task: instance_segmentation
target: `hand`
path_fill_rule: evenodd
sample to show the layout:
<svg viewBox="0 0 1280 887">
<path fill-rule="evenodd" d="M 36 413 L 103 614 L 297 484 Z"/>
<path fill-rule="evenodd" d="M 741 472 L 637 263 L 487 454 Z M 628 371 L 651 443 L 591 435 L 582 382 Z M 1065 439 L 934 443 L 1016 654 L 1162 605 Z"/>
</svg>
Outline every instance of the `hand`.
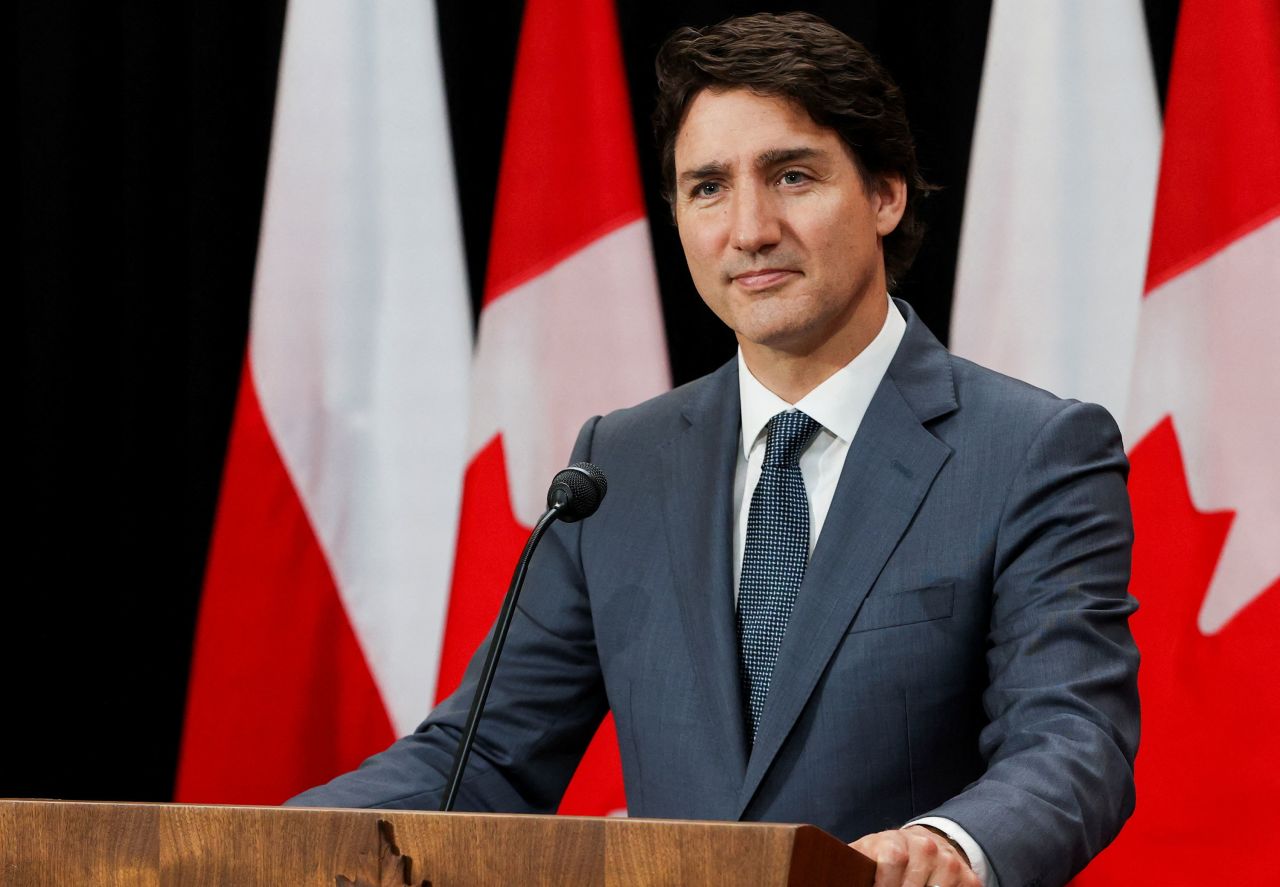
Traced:
<svg viewBox="0 0 1280 887">
<path fill-rule="evenodd" d="M 923 826 L 910 826 L 865 836 L 849 846 L 876 862 L 875 887 L 983 887 L 965 859 L 946 837 Z"/>
</svg>

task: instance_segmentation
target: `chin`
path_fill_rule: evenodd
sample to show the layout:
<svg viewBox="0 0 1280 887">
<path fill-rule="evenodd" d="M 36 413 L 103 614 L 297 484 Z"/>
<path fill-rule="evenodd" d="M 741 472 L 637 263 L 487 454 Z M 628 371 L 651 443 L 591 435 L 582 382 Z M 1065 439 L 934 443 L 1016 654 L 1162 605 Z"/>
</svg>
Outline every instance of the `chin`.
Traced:
<svg viewBox="0 0 1280 887">
<path fill-rule="evenodd" d="M 771 327 L 754 329 L 746 332 L 739 332 L 739 339 L 747 341 L 754 345 L 775 351 L 790 353 L 806 353 L 809 349 L 811 337 L 807 329 Z"/>
<path fill-rule="evenodd" d="M 754 344 L 779 350 L 793 351 L 814 336 L 814 330 L 811 318 L 792 316 L 797 313 L 803 315 L 803 312 L 780 312 L 786 316 L 756 317 L 740 318 L 743 322 L 734 328 L 741 337 Z"/>
</svg>

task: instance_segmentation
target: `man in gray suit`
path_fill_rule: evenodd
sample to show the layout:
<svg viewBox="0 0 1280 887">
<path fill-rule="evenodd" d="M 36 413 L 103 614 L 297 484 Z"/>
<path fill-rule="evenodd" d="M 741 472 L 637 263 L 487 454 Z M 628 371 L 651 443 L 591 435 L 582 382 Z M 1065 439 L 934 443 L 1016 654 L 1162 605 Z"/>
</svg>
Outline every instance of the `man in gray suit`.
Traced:
<svg viewBox="0 0 1280 887">
<path fill-rule="evenodd" d="M 463 810 L 553 811 L 587 742 L 607 709 L 616 717 L 629 810 L 635 816 L 812 822 L 878 860 L 877 885 L 1062 884 L 1113 838 L 1134 806 L 1132 767 L 1138 736 L 1137 655 L 1126 621 L 1136 606 L 1127 591 L 1132 536 L 1120 433 L 1103 409 L 1058 398 L 951 356 L 889 288 L 909 264 L 922 235 L 914 205 L 925 192 L 898 89 L 860 45 L 814 17 L 761 15 L 675 33 L 660 52 L 657 130 L 663 144 L 667 191 L 694 281 L 705 302 L 737 333 L 739 357 L 716 373 L 639 406 L 587 422 L 572 455 L 606 469 L 610 495 L 589 522 L 554 527 L 535 557 L 459 799 Z M 355 771 L 294 799 L 298 804 L 436 808 L 479 671 L 477 658 L 460 688 L 413 733 Z"/>
</svg>

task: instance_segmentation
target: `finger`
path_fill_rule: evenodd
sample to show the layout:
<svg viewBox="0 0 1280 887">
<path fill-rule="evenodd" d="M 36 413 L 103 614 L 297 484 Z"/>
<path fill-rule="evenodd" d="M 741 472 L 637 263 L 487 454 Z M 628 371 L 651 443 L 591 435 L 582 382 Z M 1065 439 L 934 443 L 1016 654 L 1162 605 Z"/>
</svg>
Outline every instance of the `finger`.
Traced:
<svg viewBox="0 0 1280 887">
<path fill-rule="evenodd" d="M 925 887 L 982 887 L 980 883 L 969 867 L 958 854 L 948 848 L 940 848 L 934 867 L 925 880 Z"/>
<path fill-rule="evenodd" d="M 930 836 L 908 833 L 904 833 L 908 856 L 901 887 L 927 887 L 935 884 L 941 855 L 939 846 Z M 953 887 L 949 883 L 945 887 Z"/>
<path fill-rule="evenodd" d="M 878 833 L 861 838 L 851 846 L 872 860 L 876 865 L 874 887 L 901 887 L 908 859 L 905 838 L 897 830 Z"/>
<path fill-rule="evenodd" d="M 958 881 L 959 887 L 983 887 L 983 882 L 963 858 L 960 862 L 960 875 Z"/>
</svg>

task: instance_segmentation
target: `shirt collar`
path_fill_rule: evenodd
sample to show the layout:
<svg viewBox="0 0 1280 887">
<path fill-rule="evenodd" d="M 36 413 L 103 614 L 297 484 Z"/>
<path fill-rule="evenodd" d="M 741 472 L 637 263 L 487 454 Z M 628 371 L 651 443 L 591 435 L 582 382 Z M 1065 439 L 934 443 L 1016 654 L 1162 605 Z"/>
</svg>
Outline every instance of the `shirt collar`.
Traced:
<svg viewBox="0 0 1280 887">
<path fill-rule="evenodd" d="M 874 395 L 905 333 L 906 323 L 901 313 L 890 299 L 884 324 L 875 338 L 847 364 L 811 391 L 793 406 L 769 390 L 752 375 L 739 349 L 738 364 L 743 454 L 745 458 L 774 415 L 782 411 L 797 409 L 804 412 L 845 443 L 851 442 Z"/>
</svg>

